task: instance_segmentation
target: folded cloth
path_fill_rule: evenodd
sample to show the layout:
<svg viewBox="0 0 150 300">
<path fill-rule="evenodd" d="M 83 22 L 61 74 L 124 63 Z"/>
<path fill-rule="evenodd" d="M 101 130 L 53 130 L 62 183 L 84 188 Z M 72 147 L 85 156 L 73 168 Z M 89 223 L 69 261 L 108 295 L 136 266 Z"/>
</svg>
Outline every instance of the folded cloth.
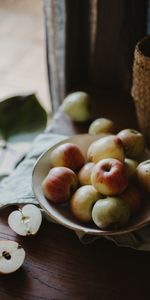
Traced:
<svg viewBox="0 0 150 300">
<path fill-rule="evenodd" d="M 3 179 L 0 183 L 0 206 L 1 210 L 5 206 L 17 204 L 20 205 L 30 203 L 38 205 L 38 203 L 33 193 L 32 188 L 32 173 L 33 167 L 37 159 L 43 152 L 57 143 L 67 138 L 67 137 L 62 135 L 50 134 L 45 132 L 36 138 L 31 149 L 24 160 L 17 167 L 9 176 Z M 133 249 L 141 250 L 150 251 L 150 225 L 148 225 L 143 228 L 133 233 L 123 235 L 109 236 L 104 237 L 112 241 L 119 246 L 126 247 L 135 248 Z M 80 240 L 84 243 L 91 243 L 96 239 L 100 236 L 82 235 L 81 236 L 80 232 L 76 232 Z"/>
</svg>

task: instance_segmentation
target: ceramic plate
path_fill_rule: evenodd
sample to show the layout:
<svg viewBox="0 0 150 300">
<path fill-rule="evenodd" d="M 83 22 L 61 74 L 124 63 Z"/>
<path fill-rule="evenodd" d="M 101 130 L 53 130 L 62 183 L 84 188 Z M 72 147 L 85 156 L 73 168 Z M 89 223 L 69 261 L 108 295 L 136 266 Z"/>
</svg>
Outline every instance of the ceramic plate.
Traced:
<svg viewBox="0 0 150 300">
<path fill-rule="evenodd" d="M 42 208 L 43 208 L 47 215 L 47 217 L 60 224 L 81 234 L 100 235 L 116 235 L 128 233 L 136 230 L 142 227 L 150 222 L 150 201 L 143 199 L 143 204 L 141 209 L 136 216 L 132 217 L 126 226 L 117 230 L 110 231 L 101 230 L 93 224 L 83 224 L 76 220 L 72 215 L 69 210 L 69 205 L 67 204 L 56 205 L 48 202 L 43 193 L 41 188 L 41 184 L 43 180 L 49 172 L 50 160 L 50 153 L 59 145 L 68 142 L 72 143 L 77 144 L 82 151 L 85 156 L 88 148 L 91 143 L 99 138 L 99 136 L 92 136 L 88 134 L 84 134 L 80 135 L 77 135 L 64 140 L 49 149 L 40 156 L 35 165 L 33 171 L 32 178 L 33 190 L 36 198 Z"/>
</svg>

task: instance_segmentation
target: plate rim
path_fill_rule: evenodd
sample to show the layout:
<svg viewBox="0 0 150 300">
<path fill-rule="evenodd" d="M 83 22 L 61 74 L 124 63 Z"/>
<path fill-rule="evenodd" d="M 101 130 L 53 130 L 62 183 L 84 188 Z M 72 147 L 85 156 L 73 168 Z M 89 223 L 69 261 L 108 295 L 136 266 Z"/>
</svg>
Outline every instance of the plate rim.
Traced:
<svg viewBox="0 0 150 300">
<path fill-rule="evenodd" d="M 47 215 L 48 218 L 52 218 L 50 219 L 58 224 L 62 225 L 62 226 L 72 230 L 81 234 L 82 235 L 86 234 L 96 236 L 115 236 L 127 234 L 137 231 L 138 229 L 142 229 L 142 228 L 150 223 L 150 218 L 149 216 L 149 220 L 142 221 L 138 224 L 136 225 L 132 224 L 127 227 L 123 227 L 117 230 L 103 230 L 99 228 L 93 228 L 89 229 L 85 227 L 81 229 L 82 228 L 79 228 L 75 229 L 73 225 L 65 224 L 64 224 L 62 220 L 59 220 L 56 216 L 52 215 L 44 205 L 39 199 L 39 197 L 35 189 L 34 182 L 34 178 L 36 170 L 36 168 L 38 164 L 48 152 L 53 150 L 54 149 L 58 146 L 66 142 L 69 142 L 69 140 L 78 137 L 89 136 L 93 137 L 93 135 L 86 133 L 82 134 L 79 134 L 70 136 L 60 141 L 47 149 L 39 156 L 34 164 L 32 171 L 32 189 L 35 197 L 41 207 Z M 96 135 L 97 138 L 101 136 L 102 135 Z M 75 226 L 84 226 L 84 224 L 82 225 L 78 225 L 78 224 Z M 46 201 L 48 201 L 45 196 Z"/>
</svg>

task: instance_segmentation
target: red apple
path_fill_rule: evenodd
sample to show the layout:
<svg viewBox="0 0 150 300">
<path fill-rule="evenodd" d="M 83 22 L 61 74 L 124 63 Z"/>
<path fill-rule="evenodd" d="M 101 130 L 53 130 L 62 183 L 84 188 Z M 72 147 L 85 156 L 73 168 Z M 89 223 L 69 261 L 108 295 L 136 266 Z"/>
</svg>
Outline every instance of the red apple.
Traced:
<svg viewBox="0 0 150 300">
<path fill-rule="evenodd" d="M 70 169 L 65 167 L 56 167 L 51 169 L 46 178 L 43 180 L 42 185 L 42 189 L 45 196 L 49 201 L 56 203 L 63 203 L 68 201 L 73 193 L 77 187 L 77 182 L 78 182 L 76 174 Z"/>
<path fill-rule="evenodd" d="M 136 130 L 132 129 L 124 129 L 118 133 L 118 136 L 121 140 L 123 144 L 125 152 L 125 155 L 130 158 L 137 159 L 142 156 L 143 153 L 145 148 L 145 140 L 143 134 Z"/>
<path fill-rule="evenodd" d="M 70 204 L 71 210 L 74 216 L 80 221 L 84 222 L 88 222 L 92 221 L 92 208 L 95 202 L 102 197 L 100 193 L 91 185 L 85 185 L 76 190 L 71 199 Z"/>
<path fill-rule="evenodd" d="M 105 195 L 117 195 L 123 192 L 127 186 L 128 182 L 128 180 L 126 168 L 124 164 L 118 160 L 110 158 L 106 159 L 104 159 L 98 162 L 93 169 L 91 176 L 91 181 L 94 187 L 101 193 Z"/>
<path fill-rule="evenodd" d="M 80 149 L 76 144 L 70 143 L 64 143 L 53 150 L 50 156 L 50 161 L 52 166 L 54 167 L 59 166 L 63 166 L 71 169 L 76 172 L 80 170 L 80 168 L 84 165 L 85 161 L 85 159 Z"/>
<path fill-rule="evenodd" d="M 93 168 L 95 164 L 91 162 L 87 163 L 80 169 L 80 170 L 78 174 L 78 177 L 80 185 L 90 185 L 91 183 L 91 175 Z"/>
<path fill-rule="evenodd" d="M 112 135 L 108 135 L 106 136 L 105 136 L 92 143 L 88 149 L 87 155 L 88 159 L 88 161 L 92 161 L 92 162 L 96 163 L 101 160 L 107 158 L 113 158 L 117 159 L 121 161 L 124 161 L 124 152 L 123 145 L 121 141 L 118 136 Z"/>
<path fill-rule="evenodd" d="M 130 185 L 132 184 L 128 185 L 127 189 L 121 194 L 121 198 L 125 201 L 126 205 L 127 203 L 130 211 L 130 212 L 132 215 L 138 211 L 140 207 L 142 201 L 142 197 L 141 192 L 135 185 Z"/>
</svg>

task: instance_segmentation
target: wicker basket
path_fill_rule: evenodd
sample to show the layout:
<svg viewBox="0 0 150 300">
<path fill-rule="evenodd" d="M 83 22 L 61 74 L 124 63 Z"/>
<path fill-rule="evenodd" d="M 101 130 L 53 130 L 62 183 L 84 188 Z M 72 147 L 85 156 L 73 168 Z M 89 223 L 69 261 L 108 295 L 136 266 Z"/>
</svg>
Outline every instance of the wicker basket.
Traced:
<svg viewBox="0 0 150 300">
<path fill-rule="evenodd" d="M 137 113 L 137 117 L 140 129 L 143 133 L 149 145 L 150 145 L 150 35 L 142 39 L 136 46 L 134 55 L 133 74 L 133 83 L 131 93 L 132 94 L 135 105 L 136 113 Z"/>
</svg>

